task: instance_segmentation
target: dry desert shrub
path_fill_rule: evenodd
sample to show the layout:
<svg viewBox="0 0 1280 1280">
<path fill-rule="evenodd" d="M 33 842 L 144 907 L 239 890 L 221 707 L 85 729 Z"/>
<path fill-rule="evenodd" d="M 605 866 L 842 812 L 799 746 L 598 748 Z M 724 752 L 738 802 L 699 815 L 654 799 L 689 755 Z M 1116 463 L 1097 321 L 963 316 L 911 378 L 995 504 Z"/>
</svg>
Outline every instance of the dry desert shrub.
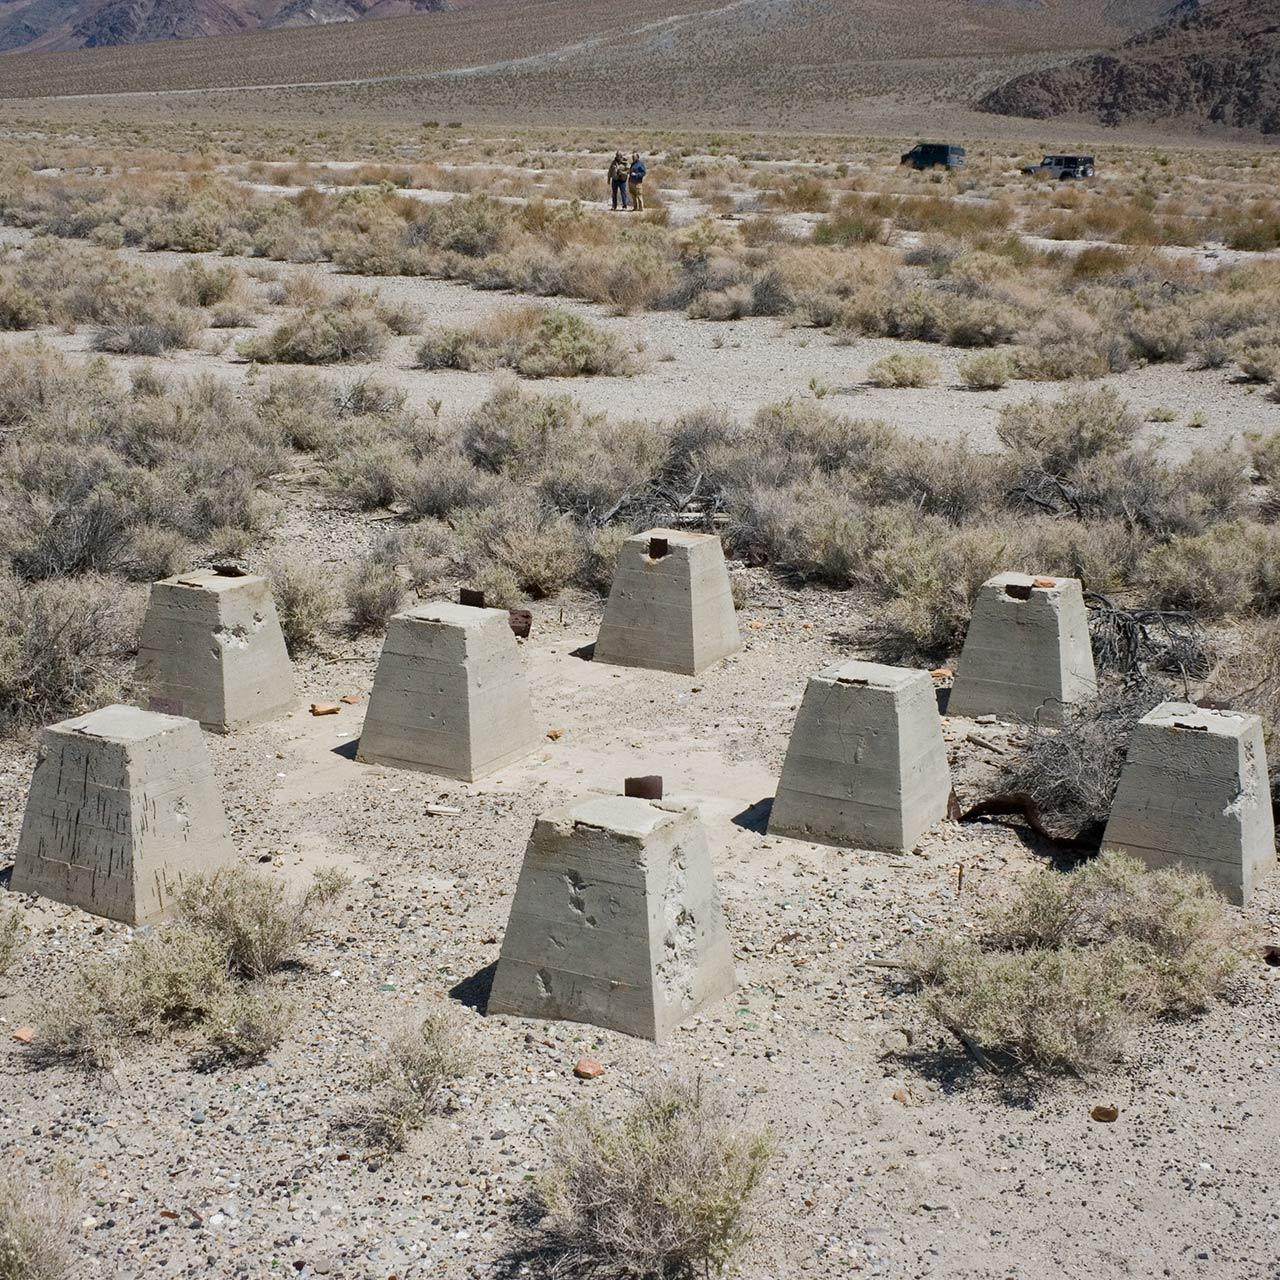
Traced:
<svg viewBox="0 0 1280 1280">
<path fill-rule="evenodd" d="M 1017 374 L 1014 362 L 1006 353 L 995 351 L 978 352 L 964 361 L 959 366 L 960 379 L 969 390 L 997 390 L 1003 388 Z"/>
<path fill-rule="evenodd" d="M 403 1151 L 411 1133 L 421 1128 L 431 1114 L 439 1109 L 442 1089 L 451 1081 L 465 1074 L 467 1065 L 448 1014 L 438 1010 L 396 1031 L 371 1063 L 360 1086 L 360 1094 L 344 1118 L 342 1127 L 357 1132 L 365 1143 L 381 1150 Z"/>
<path fill-rule="evenodd" d="M 1169 695 L 1165 686 L 1141 679 L 1105 684 L 1095 700 L 1063 708 L 1064 723 L 1058 730 L 1034 725 L 1015 758 L 1005 766 L 1003 789 L 1028 796 L 1046 828 L 1061 838 L 1100 842 L 1127 753 L 1129 740 L 1139 720 Z"/>
<path fill-rule="evenodd" d="M 335 303 L 308 309 L 282 322 L 272 332 L 243 341 L 238 348 L 243 358 L 263 363 L 314 364 L 377 360 L 385 349 L 392 332 L 384 318 L 373 308 Z"/>
<path fill-rule="evenodd" d="M 337 594 L 332 584 L 330 573 L 306 559 L 281 556 L 274 559 L 267 565 L 267 577 L 270 582 L 283 635 L 290 654 L 296 654 L 316 646 L 318 638 L 328 626 L 337 606 Z"/>
<path fill-rule="evenodd" d="M 75 1255 L 78 1199 L 73 1187 L 63 1179 L 37 1183 L 10 1172 L 0 1179 L 0 1280 L 64 1280 L 70 1275 Z"/>
<path fill-rule="evenodd" d="M 143 579 L 181 554 L 181 540 L 205 539 L 214 529 L 234 528 L 256 533 L 270 512 L 258 490 L 262 480 L 284 467 L 288 454 L 281 433 L 237 398 L 231 386 L 208 377 L 170 385 L 160 394 L 142 384 L 123 389 L 102 359 L 75 365 L 37 342 L 0 355 L 0 487 L 11 496 L 11 525 L 0 519 L 0 548 L 23 578 L 38 579 L 105 571 Z M 157 530 L 168 535 L 167 549 Z"/>
<path fill-rule="evenodd" d="M 297 1007 L 287 996 L 262 984 L 241 983 L 230 986 L 226 997 L 212 1012 L 202 1030 L 208 1049 L 207 1058 L 249 1064 L 260 1062 L 282 1043 L 296 1019 Z"/>
<path fill-rule="evenodd" d="M 236 864 L 187 880 L 177 897 L 177 915 L 193 929 L 214 940 L 222 948 L 224 965 L 232 974 L 251 979 L 271 975 L 295 960 L 300 949 L 314 936 L 324 921 L 325 911 L 350 887 L 350 876 L 334 867 L 319 869 L 302 891 L 291 891 L 286 885 Z"/>
<path fill-rule="evenodd" d="M 1149 549 L 1138 567 L 1138 575 L 1146 583 L 1151 602 L 1165 608 L 1190 610 L 1204 620 L 1255 611 L 1272 612 L 1280 602 L 1280 530 L 1251 522 L 1236 521 L 1214 525 L 1202 533 L 1177 535 Z"/>
<path fill-rule="evenodd" d="M 407 586 L 394 565 L 385 563 L 377 559 L 369 559 L 355 569 L 349 577 L 343 591 L 351 628 L 357 633 L 385 632 L 391 618 L 400 610 L 405 598 Z"/>
<path fill-rule="evenodd" d="M 886 357 L 874 363 L 868 371 L 867 378 L 872 385 L 885 388 L 918 388 L 936 385 L 942 375 L 939 367 L 933 359 L 925 355 L 899 354 Z"/>
<path fill-rule="evenodd" d="M 124 675 L 124 665 L 135 649 L 142 602 L 130 591 L 121 591 L 119 585 L 97 577 L 24 584 L 0 575 L 0 730 L 8 732 L 49 724 L 110 702 Z"/>
<path fill-rule="evenodd" d="M 38 1033 L 32 1043 L 33 1056 L 38 1063 L 68 1062 L 86 1069 L 110 1069 L 143 1040 L 153 1040 L 194 1030 L 215 1016 L 227 999 L 230 985 L 224 946 L 216 938 L 190 928 L 176 927 L 137 936 L 129 942 L 119 958 L 92 961 L 81 968 L 50 998 L 34 1005 L 29 1016 Z"/>
<path fill-rule="evenodd" d="M 699 1086 L 670 1085 L 641 1092 L 632 1107 L 616 1122 L 604 1123 L 581 1111 L 563 1120 L 548 1168 L 526 1197 L 520 1212 L 530 1225 L 518 1253 L 553 1275 L 680 1280 L 721 1273 L 750 1237 L 749 1213 L 772 1154 L 771 1141 L 765 1133 L 743 1132 L 726 1119 Z"/>
<path fill-rule="evenodd" d="M 574 313 L 557 308 L 519 307 L 502 312 L 472 330 L 438 330 L 425 339 L 418 350 L 418 366 L 428 369 L 446 368 L 489 371 L 501 368 L 512 369 L 529 378 L 588 376 L 628 376 L 637 370 L 634 355 L 625 351 L 612 336 Z"/>
<path fill-rule="evenodd" d="M 1172 869 L 1151 872 L 1127 856 L 1109 852 L 1068 873 L 1045 871 L 1027 876 L 1007 899 L 990 904 L 980 915 L 976 936 L 941 937 L 918 948 L 908 960 L 927 1013 L 994 1064 L 1047 1073 L 1082 1074 L 1107 1067 L 1120 1057 L 1138 1029 L 1157 1018 L 1185 1016 L 1203 1011 L 1224 994 L 1253 944 L 1252 930 L 1235 917 L 1203 877 Z"/>
<path fill-rule="evenodd" d="M 27 939 L 27 929 L 18 910 L 5 910 L 0 915 L 0 977 L 7 973 L 23 950 Z"/>
</svg>

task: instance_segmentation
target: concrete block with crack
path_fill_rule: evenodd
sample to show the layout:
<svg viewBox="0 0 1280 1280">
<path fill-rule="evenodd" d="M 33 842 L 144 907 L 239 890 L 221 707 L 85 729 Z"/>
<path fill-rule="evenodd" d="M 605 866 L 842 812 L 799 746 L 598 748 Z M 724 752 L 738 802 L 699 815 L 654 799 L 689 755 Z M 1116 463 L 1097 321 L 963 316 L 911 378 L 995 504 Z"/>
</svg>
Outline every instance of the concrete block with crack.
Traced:
<svg viewBox="0 0 1280 1280">
<path fill-rule="evenodd" d="M 155 712 L 188 717 L 215 731 L 225 732 L 285 715 L 295 706 L 293 673 L 269 585 L 264 578 L 235 570 L 213 569 L 178 575 L 153 584 L 141 635 L 137 666 L 142 705 Z"/>
<path fill-rule="evenodd" d="M 183 880 L 234 861 L 235 851 L 204 739 L 195 720 L 148 712 L 132 706 L 114 705 L 49 727 L 43 733 L 23 821 L 10 888 L 82 908 L 93 914 L 136 925 L 162 917 Z"/>
<path fill-rule="evenodd" d="M 507 611 L 449 603 L 430 603 L 394 615 L 379 659 L 356 759 L 471 781 L 505 766 L 534 750 L 540 740 L 534 721 L 526 675 Z"/>
<path fill-rule="evenodd" d="M 595 661 L 695 675 L 742 648 L 726 565 L 719 539 L 713 535 L 654 529 L 629 538 L 623 544 L 594 651 Z"/>
<path fill-rule="evenodd" d="M 1127 852 L 1154 868 L 1173 866 L 1204 873 L 1228 900 L 1243 905 L 1263 878 L 1275 867 L 1276 855 L 1268 769 L 1260 717 L 1248 713 L 1210 710 L 1179 702 L 1164 702 L 1149 712 L 1134 729 L 1104 836 L 1102 849 Z"/>
<path fill-rule="evenodd" d="M 724 924 L 706 834 L 694 803 L 603 796 L 584 799 L 539 817 L 527 847 L 488 1006 L 488 1012 L 582 1022 L 660 1041 L 680 1023 L 733 990 L 736 984 L 730 943 Z"/>
<path fill-rule="evenodd" d="M 1062 724 L 1064 705 L 1086 701 L 1097 695 L 1097 685 L 1086 611 L 1080 580 L 1002 573 L 984 583 L 977 598 L 947 708 L 949 715 L 972 716 L 991 714 L 1004 718 L 1053 726 Z"/>
<path fill-rule="evenodd" d="M 926 672 L 851 660 L 828 668 L 810 679 L 792 732 L 770 818 L 768 833 L 833 845 L 880 850 L 910 850 L 927 830 L 946 817 L 952 784 L 933 682 Z"/>
</svg>

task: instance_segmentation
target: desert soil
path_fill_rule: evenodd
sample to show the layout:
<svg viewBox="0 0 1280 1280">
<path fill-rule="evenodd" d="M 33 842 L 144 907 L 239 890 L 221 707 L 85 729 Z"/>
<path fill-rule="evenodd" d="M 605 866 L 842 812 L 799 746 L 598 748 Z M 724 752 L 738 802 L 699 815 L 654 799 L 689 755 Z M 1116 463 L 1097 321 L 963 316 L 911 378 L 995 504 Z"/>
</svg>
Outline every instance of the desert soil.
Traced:
<svg viewBox="0 0 1280 1280">
<path fill-rule="evenodd" d="M 289 1040 L 260 1067 L 198 1071 L 178 1046 L 127 1060 L 113 1077 L 28 1068 L 25 1048 L 6 1037 L 1 1054 L 12 1100 L 0 1120 L 3 1159 L 40 1170 L 68 1164 L 86 1191 L 79 1277 L 212 1275 L 495 1276 L 507 1244 L 509 1204 L 542 1164 L 557 1115 L 573 1105 L 619 1110 L 640 1084 L 665 1076 L 712 1085 L 749 1124 L 770 1126 L 779 1145 L 741 1274 L 759 1280 L 800 1274 L 981 1277 L 1260 1276 L 1273 1274 L 1278 1251 L 1277 968 L 1251 966 L 1233 1002 L 1198 1022 L 1161 1027 L 1135 1044 L 1125 1066 L 1104 1077 L 1036 1090 L 975 1075 L 868 959 L 893 958 L 914 936 L 961 923 L 970 907 L 1044 865 L 1048 851 L 1006 827 L 946 823 L 905 857 L 836 850 L 761 834 L 805 676 L 843 654 L 858 610 L 845 594 L 785 591 L 753 574 L 741 652 L 698 679 L 597 665 L 574 654 L 595 637 L 597 604 L 539 605 L 525 654 L 540 724 L 562 734 L 488 782 L 468 785 L 352 762 L 363 708 L 317 719 L 303 711 L 256 730 L 208 740 L 243 860 L 292 881 L 327 863 L 349 868 L 357 882 L 333 926 L 285 983 L 302 1009 Z M 702 801 L 736 959 L 739 988 L 659 1046 L 588 1027 L 483 1015 L 484 993 L 501 940 L 525 842 L 537 813 L 586 792 L 617 793 L 624 775 L 652 772 Z M 440 1115 L 398 1156 L 371 1155 L 335 1129 L 381 1039 L 413 1015 L 443 1002 L 455 1011 L 470 1068 Z M 118 951 L 127 930 L 57 904 L 23 900 L 36 943 L 0 989 L 6 1026 L 23 1020 L 28 998 L 54 991 L 77 961 Z M 378 645 L 369 639 L 299 664 L 300 703 L 369 691 Z M 357 528 L 347 514 L 311 497 L 300 503 L 290 537 L 336 568 L 353 555 Z M 989 787 L 996 753 L 968 739 L 974 725 L 956 718 L 945 727 L 963 798 Z M 5 847 L 15 843 L 32 755 L 8 748 L 0 775 Z M 1280 876 L 1273 876 L 1248 912 L 1274 933 L 1280 926 Z M 603 1077 L 583 1083 L 571 1071 L 583 1053 L 605 1064 Z M 1114 1125 L 1089 1119 L 1097 1102 L 1120 1107 Z M 1010 731 L 983 725 L 976 736 L 1004 746 Z M 427 816 L 436 801 L 461 807 L 461 817 Z"/>
<path fill-rule="evenodd" d="M 561 731 L 525 761 L 473 786 L 353 762 L 363 704 L 314 719 L 305 704 L 369 691 L 379 644 L 362 638 L 299 662 L 299 711 L 266 727 L 208 740 L 243 861 L 295 883 L 323 864 L 347 867 L 357 880 L 331 927 L 284 983 L 302 1008 L 289 1039 L 259 1067 L 197 1070 L 180 1044 L 145 1052 L 104 1077 L 30 1066 L 26 1049 L 5 1034 L 0 1048 L 9 1101 L 0 1113 L 2 1160 L 45 1174 L 64 1164 L 82 1184 L 84 1201 L 77 1278 L 202 1276 L 487 1277 L 500 1274 L 512 1201 L 544 1162 L 557 1115 L 578 1104 L 617 1112 L 643 1083 L 666 1076 L 711 1085 L 748 1124 L 770 1126 L 779 1146 L 740 1274 L 753 1280 L 857 1273 L 984 1279 L 1275 1276 L 1280 1255 L 1280 969 L 1250 966 L 1232 1002 L 1200 1020 L 1154 1028 L 1113 1074 L 1041 1088 L 977 1075 L 870 959 L 891 959 L 916 936 L 962 923 L 974 905 L 1045 866 L 1051 851 L 1007 826 L 944 824 L 908 856 L 877 855 L 766 837 L 762 827 L 807 675 L 848 654 L 862 614 L 853 594 L 784 588 L 765 573 L 734 567 L 749 583 L 742 652 L 697 679 L 596 665 L 575 653 L 594 639 L 600 604 L 579 599 L 536 605 L 533 637 L 522 647 L 542 728 Z M 624 776 L 653 772 L 702 801 L 737 962 L 738 989 L 659 1046 L 583 1026 L 484 1016 L 484 994 L 502 936 L 525 843 L 537 813 L 587 792 L 617 793 Z M 998 408 L 1028 394 L 1073 395 L 1072 386 L 971 394 L 954 386 L 958 351 L 919 345 L 944 365 L 946 385 L 926 392 L 868 388 L 867 366 L 905 344 L 885 340 L 840 347 L 828 335 L 762 319 L 711 325 L 666 312 L 618 318 L 588 305 L 566 302 L 643 351 L 636 377 L 531 383 L 620 417 L 667 418 L 709 401 L 745 419 L 760 405 L 821 386 L 835 408 L 889 420 L 944 447 L 963 434 L 992 447 Z M 368 1153 L 335 1127 L 358 1089 L 361 1070 L 389 1032 L 436 1004 L 453 1009 L 471 1071 L 449 1091 L 449 1107 L 398 1156 Z M 1180 420 L 1156 428 L 1173 454 L 1225 446 L 1248 430 L 1273 426 L 1277 409 L 1225 373 L 1154 366 L 1107 379 L 1138 410 L 1173 407 Z M 0 987 L 0 1017 L 12 1029 L 84 959 L 119 953 L 128 931 L 77 911 L 30 898 L 21 902 L 35 942 Z M 293 486 L 278 541 L 343 575 L 379 531 L 336 496 Z M 479 402 L 494 385 L 488 375 L 415 371 L 408 337 L 380 365 L 320 371 L 337 380 L 372 371 L 452 418 Z M 421 307 L 430 323 L 470 324 L 517 300 L 433 280 L 345 281 Z M 1013 728 L 944 722 L 962 799 L 990 788 Z M 0 747 L 0 843 L 14 849 L 32 763 L 31 743 Z M 248 381 L 231 344 L 221 350 L 112 363 Z M 1280 933 L 1280 875 L 1272 876 L 1248 911 L 1272 935 Z M 577 1081 L 572 1064 L 585 1053 L 605 1064 L 601 1079 Z M 67 352 L 86 353 L 88 333 L 44 335 Z M 1090 1120 L 1096 1102 L 1120 1108 L 1114 1125 Z M 178 265 L 187 255 L 144 254 L 148 266 Z M 461 807 L 461 817 L 428 816 L 437 801 Z"/>
</svg>

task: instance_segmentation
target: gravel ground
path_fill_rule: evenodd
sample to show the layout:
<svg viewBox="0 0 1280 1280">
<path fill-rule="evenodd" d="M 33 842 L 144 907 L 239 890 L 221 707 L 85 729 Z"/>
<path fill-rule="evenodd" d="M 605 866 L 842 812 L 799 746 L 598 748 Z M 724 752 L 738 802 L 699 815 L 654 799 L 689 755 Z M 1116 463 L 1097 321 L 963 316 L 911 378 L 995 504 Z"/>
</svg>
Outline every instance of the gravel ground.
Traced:
<svg viewBox="0 0 1280 1280">
<path fill-rule="evenodd" d="M 243 860 L 292 881 L 327 863 L 348 867 L 357 881 L 331 926 L 283 983 L 302 1008 L 289 1040 L 259 1067 L 196 1070 L 181 1044 L 147 1051 L 105 1077 L 28 1066 L 25 1048 L 5 1036 L 0 1056 L 13 1100 L 0 1117 L 0 1150 L 9 1165 L 72 1169 L 85 1197 L 77 1277 L 194 1275 L 494 1276 L 509 1239 L 509 1206 L 530 1173 L 542 1167 L 557 1114 L 580 1103 L 612 1113 L 643 1083 L 663 1076 L 711 1084 L 748 1123 L 770 1125 L 780 1146 L 740 1274 L 760 1280 L 787 1275 L 1256 1277 L 1273 1274 L 1279 1247 L 1276 971 L 1260 964 L 1245 976 L 1236 1001 L 1204 1019 L 1145 1034 L 1115 1074 L 1038 1091 L 976 1078 L 866 959 L 892 957 L 916 935 L 961 921 L 972 905 L 1043 864 L 1045 852 L 1005 827 L 946 823 L 905 857 L 836 850 L 761 835 L 761 801 L 770 797 L 806 675 L 838 656 L 856 611 L 846 594 L 787 592 L 754 575 L 741 653 L 698 679 L 593 665 L 573 653 L 595 636 L 597 605 L 541 605 L 525 652 L 539 721 L 562 735 L 486 783 L 460 784 L 351 761 L 363 707 L 320 719 L 301 712 L 253 731 L 208 740 Z M 707 1009 L 661 1047 L 589 1027 L 482 1016 L 488 969 L 496 959 L 525 842 L 537 813 L 583 792 L 617 792 L 624 774 L 655 772 L 703 801 L 740 980 L 736 995 Z M 443 1005 L 452 1010 L 470 1067 L 441 1114 L 398 1156 L 373 1155 L 335 1129 L 371 1052 L 413 1013 Z M 79 960 L 119 951 L 127 930 L 55 904 L 18 899 L 36 939 L 0 989 L 7 1026 L 27 1019 L 28 998 L 54 992 Z M 302 702 L 368 692 L 377 645 L 367 640 L 298 666 Z M 991 778 L 993 753 L 966 740 L 972 724 L 948 720 L 947 735 L 962 795 L 976 795 Z M 14 844 L 32 757 L 10 748 L 0 775 L 5 847 Z M 1273 877 L 1249 912 L 1274 930 L 1280 923 L 1280 877 Z M 605 1064 L 601 1079 L 577 1081 L 571 1067 L 585 1053 Z M 1093 1124 L 1088 1110 L 1101 1101 L 1121 1108 L 1116 1125 Z M 461 817 L 428 817 L 427 804 L 457 804 Z M 343 537 L 317 508 L 315 530 Z"/>
<path fill-rule="evenodd" d="M 261 1066 L 197 1070 L 181 1043 L 142 1052 L 107 1076 L 31 1067 L 26 1049 L 5 1033 L 0 1050 L 10 1101 L 0 1112 L 0 1148 L 5 1166 L 74 1173 L 83 1199 L 75 1278 L 200 1276 L 491 1277 L 510 1242 L 509 1209 L 529 1175 L 544 1166 L 556 1116 L 578 1104 L 613 1113 L 654 1078 L 703 1079 L 748 1123 L 772 1128 L 779 1148 L 740 1273 L 751 1280 L 853 1274 L 981 1278 L 1258 1277 L 1280 1275 L 1280 1026 L 1276 970 L 1259 964 L 1245 975 L 1235 1000 L 1197 1021 L 1153 1028 L 1113 1074 L 1038 1090 L 976 1077 L 867 959 L 892 957 L 916 935 L 962 922 L 975 904 L 1046 864 L 1047 851 L 1005 826 L 944 824 L 905 857 L 836 850 L 762 835 L 762 803 L 771 796 L 806 676 L 846 653 L 859 608 L 850 594 L 785 590 L 760 572 L 748 576 L 744 652 L 696 679 L 593 665 L 573 653 L 594 638 L 600 606 L 580 599 L 538 606 L 525 652 L 540 722 L 561 735 L 492 780 L 470 786 L 353 762 L 363 706 L 320 719 L 304 713 L 209 743 L 243 861 L 296 883 L 322 864 L 347 867 L 356 884 L 299 969 L 280 978 L 301 1009 L 290 1038 Z M 496 959 L 525 843 L 537 813 L 586 792 L 617 792 L 625 775 L 654 772 L 703 801 L 740 980 L 735 996 L 707 1009 L 661 1047 L 588 1027 L 482 1016 L 488 971 Z M 841 348 L 823 334 L 756 320 L 714 326 L 667 313 L 615 319 L 596 308 L 569 303 L 644 350 L 648 366 L 638 377 L 532 384 L 620 416 L 667 417 L 709 400 L 741 415 L 822 381 L 831 404 L 944 442 L 962 433 L 989 445 L 998 407 L 1026 394 L 1073 394 L 1072 389 L 880 391 L 865 386 L 866 366 L 904 343 L 871 341 Z M 471 1069 L 405 1154 L 366 1152 L 337 1128 L 371 1054 L 409 1017 L 440 1005 L 451 1011 Z M 1138 409 L 1208 410 L 1208 427 L 1161 426 L 1171 452 L 1227 445 L 1246 430 L 1275 428 L 1280 409 L 1222 373 L 1155 366 L 1107 379 Z M 13 1029 L 86 958 L 119 953 L 128 931 L 59 905 L 20 898 L 33 944 L 0 986 L 0 1025 Z M 377 528 L 309 489 L 291 487 L 281 542 L 343 572 Z M 369 691 L 378 643 L 364 638 L 299 663 L 300 704 Z M 489 393 L 488 376 L 412 370 L 413 339 L 398 340 L 379 372 L 424 405 L 434 396 L 457 414 Z M 383 295 L 419 304 L 432 322 L 471 323 L 514 300 L 431 280 L 381 280 Z M 0 841 L 14 849 L 33 758 L 30 743 L 0 746 Z M 962 795 L 981 794 L 999 759 L 955 719 L 946 732 Z M 146 361 L 178 374 L 209 372 L 243 382 L 249 368 L 224 352 Z M 1271 877 L 1248 914 L 1280 934 L 1280 876 Z M 585 1053 L 605 1064 L 599 1080 L 577 1081 L 571 1067 Z M 87 351 L 88 334 L 46 336 L 68 352 Z M 950 385 L 959 352 L 921 346 L 943 364 Z M 1112 1126 L 1089 1120 L 1099 1101 L 1120 1107 Z M 429 817 L 427 804 L 457 804 L 461 817 Z M 177 265 L 183 255 L 146 254 L 148 265 Z"/>
</svg>

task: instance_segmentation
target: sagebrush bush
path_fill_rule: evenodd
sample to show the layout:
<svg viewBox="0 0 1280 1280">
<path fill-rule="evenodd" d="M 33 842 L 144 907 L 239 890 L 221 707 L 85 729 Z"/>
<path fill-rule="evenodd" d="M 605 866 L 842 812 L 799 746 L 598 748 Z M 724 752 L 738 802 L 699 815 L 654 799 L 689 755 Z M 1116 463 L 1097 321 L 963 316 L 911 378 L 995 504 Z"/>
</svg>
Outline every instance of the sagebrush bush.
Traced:
<svg viewBox="0 0 1280 1280">
<path fill-rule="evenodd" d="M 259 984 L 238 984 L 230 988 L 226 996 L 209 1015 L 204 1032 L 210 1052 L 216 1057 L 243 1064 L 258 1063 L 282 1043 L 296 1019 L 296 1005 L 285 995 Z"/>
<path fill-rule="evenodd" d="M 93 576 L 77 579 L 24 584 L 0 575 L 0 730 L 7 731 L 48 724 L 110 702 L 125 674 L 124 662 L 134 651 L 141 618 L 141 598 L 134 592 L 121 590 L 120 585 Z"/>
<path fill-rule="evenodd" d="M 109 1069 L 142 1042 L 197 1029 L 225 1006 L 230 986 L 225 946 L 216 938 L 195 929 L 176 926 L 132 939 L 119 959 L 93 961 L 78 970 L 49 999 L 32 1007 L 31 1021 L 40 1031 L 31 1046 L 37 1061 L 67 1061 L 88 1069 Z"/>
<path fill-rule="evenodd" d="M 331 584 L 331 575 L 311 562 L 297 557 L 278 557 L 267 565 L 267 576 L 271 586 L 282 631 L 289 653 L 293 655 L 315 646 L 318 638 L 329 624 L 337 604 L 337 594 Z"/>
<path fill-rule="evenodd" d="M 366 1143 L 385 1150 L 403 1150 L 411 1133 L 420 1128 L 440 1103 L 440 1092 L 448 1082 L 465 1074 L 466 1063 L 447 1013 L 433 1012 L 394 1033 L 367 1069 L 357 1097 L 346 1116 L 344 1127 L 356 1130 Z"/>
<path fill-rule="evenodd" d="M 1111 1065 L 1124 1051 L 1139 1028 L 1158 1017 L 1186 1016 L 1203 1010 L 1224 994 L 1254 942 L 1252 929 L 1238 921 L 1203 877 L 1174 869 L 1151 871 L 1124 855 L 1108 852 L 1070 873 L 1043 871 L 1026 876 L 1010 897 L 983 909 L 977 937 L 941 937 L 918 947 L 908 960 L 928 1012 L 955 1035 L 967 1037 L 992 1059 L 1025 1069 L 1079 1074 Z"/>
<path fill-rule="evenodd" d="M 370 307 L 335 303 L 306 310 L 282 322 L 272 332 L 244 340 L 239 347 L 240 354 L 246 359 L 263 363 L 320 364 L 375 360 L 384 352 L 392 331 L 383 317 Z"/>
<path fill-rule="evenodd" d="M 722 1271 L 750 1237 L 750 1209 L 772 1154 L 768 1135 L 741 1131 L 725 1118 L 698 1086 L 670 1085 L 645 1090 L 617 1123 L 601 1123 L 582 1111 L 563 1120 L 549 1166 L 527 1197 L 524 1212 L 539 1223 L 521 1251 L 526 1258 L 539 1260 L 553 1274 L 648 1280 L 652 1277 L 686 1280 Z"/>
<path fill-rule="evenodd" d="M 37 1183 L 10 1171 L 0 1178 L 0 1280 L 65 1280 L 70 1275 L 76 1253 L 76 1243 L 78 1198 L 72 1185 L 63 1179 Z"/>
<path fill-rule="evenodd" d="M 176 902 L 179 917 L 196 930 L 216 941 L 223 949 L 223 963 L 232 973 L 247 978 L 261 978 L 276 972 L 292 960 L 323 924 L 324 912 L 350 885 L 350 877 L 336 868 L 325 868 L 315 873 L 310 884 L 300 891 L 236 864 L 190 879 L 181 887 Z"/>
<path fill-rule="evenodd" d="M 627 376 L 635 372 L 635 359 L 609 334 L 573 312 L 557 308 L 519 307 L 498 314 L 473 329 L 442 329 L 428 336 L 418 349 L 418 364 L 427 369 L 491 370 L 508 367 L 529 378 L 588 376 Z"/>
<path fill-rule="evenodd" d="M 351 627 L 357 632 L 385 631 L 392 616 L 400 610 L 406 594 L 406 584 L 393 565 L 371 561 L 352 572 L 345 586 L 345 598 Z"/>
<path fill-rule="evenodd" d="M 959 371 L 962 382 L 969 390 L 996 390 L 1004 387 L 1016 373 L 1014 362 L 1005 353 L 990 351 L 976 354 L 961 362 Z"/>
<path fill-rule="evenodd" d="M 900 354 L 886 357 L 874 363 L 868 371 L 868 381 L 876 386 L 888 388 L 917 388 L 935 385 L 940 380 L 941 372 L 936 362 L 930 356 Z"/>
<path fill-rule="evenodd" d="M 0 910 L 0 977 L 7 973 L 24 947 L 27 936 L 27 930 L 20 913 L 16 910 Z"/>
</svg>

